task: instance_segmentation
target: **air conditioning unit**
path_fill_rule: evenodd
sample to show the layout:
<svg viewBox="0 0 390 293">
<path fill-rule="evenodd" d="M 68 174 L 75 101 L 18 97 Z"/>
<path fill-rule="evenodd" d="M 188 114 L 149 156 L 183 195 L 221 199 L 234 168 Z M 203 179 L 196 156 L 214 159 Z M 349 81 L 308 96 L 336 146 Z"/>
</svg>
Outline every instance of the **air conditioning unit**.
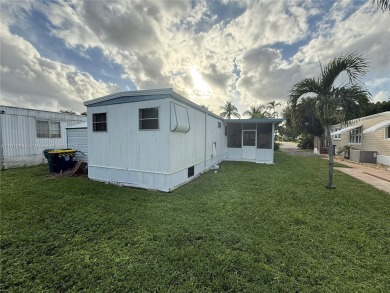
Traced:
<svg viewBox="0 0 390 293">
<path fill-rule="evenodd" d="M 371 151 L 355 150 L 351 150 L 350 153 L 350 158 L 352 161 L 364 163 L 377 163 L 377 151 Z"/>
</svg>

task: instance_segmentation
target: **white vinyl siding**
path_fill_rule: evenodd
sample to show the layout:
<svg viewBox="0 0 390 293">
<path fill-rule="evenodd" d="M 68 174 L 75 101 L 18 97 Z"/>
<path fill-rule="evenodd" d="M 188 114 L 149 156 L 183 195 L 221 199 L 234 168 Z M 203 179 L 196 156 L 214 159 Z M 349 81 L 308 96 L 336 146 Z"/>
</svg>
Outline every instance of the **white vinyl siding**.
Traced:
<svg viewBox="0 0 390 293">
<path fill-rule="evenodd" d="M 377 151 L 379 155 L 390 156 L 390 139 L 385 139 L 386 129 L 384 128 L 372 133 L 362 134 L 361 144 L 353 144 L 354 149 L 359 150 L 373 151 Z M 385 112 L 369 116 L 358 119 L 355 121 L 350 121 L 347 125 L 361 124 L 363 131 L 382 122 L 386 120 L 390 120 L 390 111 Z M 336 149 L 339 149 L 346 145 L 350 145 L 349 138 L 349 133 L 347 132 L 341 135 L 341 139 L 333 141 L 334 145 L 336 145 Z M 339 127 L 337 124 L 333 127 Z"/>
</svg>

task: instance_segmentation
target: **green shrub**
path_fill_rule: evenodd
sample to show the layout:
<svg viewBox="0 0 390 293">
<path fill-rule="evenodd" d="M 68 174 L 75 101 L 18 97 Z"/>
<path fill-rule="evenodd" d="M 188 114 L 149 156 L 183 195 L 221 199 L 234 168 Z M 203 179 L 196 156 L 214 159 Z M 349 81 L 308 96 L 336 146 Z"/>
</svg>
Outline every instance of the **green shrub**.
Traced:
<svg viewBox="0 0 390 293">
<path fill-rule="evenodd" d="M 314 136 L 311 134 L 305 133 L 301 135 L 301 136 L 298 140 L 298 148 L 303 149 L 314 149 Z"/>
<path fill-rule="evenodd" d="M 275 142 L 274 143 L 274 149 L 275 151 L 280 149 L 280 147 L 281 143 Z"/>
</svg>

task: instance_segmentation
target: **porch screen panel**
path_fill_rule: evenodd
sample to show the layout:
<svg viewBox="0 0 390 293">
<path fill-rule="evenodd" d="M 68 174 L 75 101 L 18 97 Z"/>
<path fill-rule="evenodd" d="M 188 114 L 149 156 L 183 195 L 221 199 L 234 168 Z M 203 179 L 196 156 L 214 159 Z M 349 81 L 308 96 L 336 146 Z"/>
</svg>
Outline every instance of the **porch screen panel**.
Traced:
<svg viewBox="0 0 390 293">
<path fill-rule="evenodd" d="M 272 147 L 272 137 L 273 133 L 272 132 L 272 123 L 258 123 L 257 126 L 257 148 L 260 149 L 271 149 Z"/>
<path fill-rule="evenodd" d="M 227 140 L 228 148 L 241 148 L 242 138 L 242 124 L 238 123 L 237 124 L 233 123 L 228 123 L 227 130 Z"/>
</svg>

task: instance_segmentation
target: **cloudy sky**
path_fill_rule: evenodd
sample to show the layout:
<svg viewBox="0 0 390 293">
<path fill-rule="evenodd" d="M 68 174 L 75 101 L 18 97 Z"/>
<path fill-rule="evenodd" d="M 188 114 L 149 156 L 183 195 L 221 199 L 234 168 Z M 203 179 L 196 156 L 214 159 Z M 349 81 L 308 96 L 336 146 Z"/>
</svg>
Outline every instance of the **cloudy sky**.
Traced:
<svg viewBox="0 0 390 293">
<path fill-rule="evenodd" d="M 1 104 L 14 106 L 49 110 L 70 109 L 77 112 L 85 111 L 83 101 L 103 96 L 118 91 L 172 87 L 185 97 L 218 113 L 218 107 L 231 100 L 242 114 L 250 105 L 266 104 L 273 99 L 285 105 L 286 94 L 296 82 L 319 73 L 319 59 L 323 65 L 335 57 L 354 51 L 364 54 L 370 62 L 369 74 L 363 80 L 375 101 L 386 101 L 390 96 L 390 14 L 378 10 L 369 0 L 311 1 L 302 0 L 236 1 L 223 0 L 203 1 L 165 1 L 159 0 L 145 1 L 22 1 L 0 0 L 1 38 L 1 79 Z"/>
</svg>

